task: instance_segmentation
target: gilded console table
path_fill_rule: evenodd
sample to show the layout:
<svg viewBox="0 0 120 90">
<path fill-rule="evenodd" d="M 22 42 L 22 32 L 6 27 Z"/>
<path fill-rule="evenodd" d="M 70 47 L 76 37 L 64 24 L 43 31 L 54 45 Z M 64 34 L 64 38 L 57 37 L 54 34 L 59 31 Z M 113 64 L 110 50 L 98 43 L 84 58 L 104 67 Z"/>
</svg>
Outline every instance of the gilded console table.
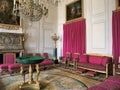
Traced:
<svg viewBox="0 0 120 90">
<path fill-rule="evenodd" d="M 38 78 L 40 73 L 39 69 L 40 71 L 39 67 L 39 63 L 40 63 L 45 59 L 43 57 L 39 56 L 23 56 L 25 57 L 20 57 L 16 59 L 17 61 L 17 62 L 21 64 L 21 71 L 20 72 L 23 78 L 23 80 L 20 86 L 20 88 L 23 88 L 27 86 L 28 87 L 32 85 L 33 86 L 36 88 L 36 86 L 39 90 L 40 88 L 40 81 L 39 83 Z M 29 80 L 27 81 L 25 81 L 25 75 L 23 65 L 29 65 Z M 35 65 L 36 69 L 36 81 L 33 80 L 33 72 L 32 65 Z"/>
</svg>

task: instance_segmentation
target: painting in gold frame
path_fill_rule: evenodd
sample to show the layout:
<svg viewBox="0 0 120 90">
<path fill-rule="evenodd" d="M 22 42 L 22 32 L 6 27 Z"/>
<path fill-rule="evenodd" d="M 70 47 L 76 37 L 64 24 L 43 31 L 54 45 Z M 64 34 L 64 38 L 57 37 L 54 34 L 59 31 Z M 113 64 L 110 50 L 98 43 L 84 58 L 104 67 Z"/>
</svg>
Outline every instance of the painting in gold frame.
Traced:
<svg viewBox="0 0 120 90">
<path fill-rule="evenodd" d="M 76 0 L 66 5 L 66 23 L 72 22 L 80 19 L 83 18 L 84 14 L 84 10 L 83 12 L 84 9 L 83 2 L 84 4 L 83 0 Z"/>
<path fill-rule="evenodd" d="M 2 28 L 10 30 L 18 30 L 21 25 L 21 18 L 18 16 L 13 15 L 12 11 L 13 13 L 13 9 L 14 3 L 13 5 L 14 0 L 0 0 L 0 28 Z"/>
<path fill-rule="evenodd" d="M 117 10 L 120 9 L 120 0 L 116 0 L 116 8 Z"/>
</svg>

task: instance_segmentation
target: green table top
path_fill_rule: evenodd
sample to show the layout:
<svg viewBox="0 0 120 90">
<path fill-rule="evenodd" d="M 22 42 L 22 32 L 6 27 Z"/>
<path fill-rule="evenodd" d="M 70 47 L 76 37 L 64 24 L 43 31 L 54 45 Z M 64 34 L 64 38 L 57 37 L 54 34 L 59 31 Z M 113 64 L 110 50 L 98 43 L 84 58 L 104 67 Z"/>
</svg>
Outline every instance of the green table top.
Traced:
<svg viewBox="0 0 120 90">
<path fill-rule="evenodd" d="M 24 57 L 20 57 L 16 59 L 17 62 L 23 64 L 36 64 L 40 63 L 45 59 L 43 57 L 39 56 L 22 56 Z"/>
</svg>

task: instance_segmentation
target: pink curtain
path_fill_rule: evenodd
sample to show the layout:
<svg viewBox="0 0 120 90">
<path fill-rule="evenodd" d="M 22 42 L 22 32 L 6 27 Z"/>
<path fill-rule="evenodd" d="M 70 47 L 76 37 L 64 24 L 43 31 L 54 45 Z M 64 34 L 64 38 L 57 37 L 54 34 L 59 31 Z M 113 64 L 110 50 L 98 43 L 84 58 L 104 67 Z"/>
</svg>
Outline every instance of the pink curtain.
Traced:
<svg viewBox="0 0 120 90">
<path fill-rule="evenodd" d="M 73 39 L 72 41 L 73 37 L 72 26 L 68 24 L 69 25 L 65 24 L 64 23 L 63 31 L 64 29 L 63 38 L 64 36 L 63 42 L 64 46 L 63 44 L 63 55 L 67 54 L 65 53 L 68 52 L 72 52 L 72 46 L 73 42 L 72 44 Z"/>
<path fill-rule="evenodd" d="M 78 52 L 81 54 L 85 53 L 86 51 L 86 42 L 85 44 L 86 40 L 86 37 L 85 39 L 86 35 L 86 30 L 85 19 L 82 20 L 78 22 L 76 22 L 73 24 L 74 30 L 73 28 L 74 32 L 73 30 L 74 34 L 74 37 L 73 44 L 74 42 L 73 47 L 73 53 Z"/>
<path fill-rule="evenodd" d="M 63 27 L 63 31 L 64 29 L 63 34 L 63 55 L 65 55 L 65 53 L 69 51 L 69 52 L 74 53 L 78 52 L 78 53 L 82 54 L 86 52 L 86 42 L 85 44 L 86 40 L 85 41 L 86 33 L 86 28 L 85 19 L 82 19 L 82 20 L 75 22 L 67 24 L 64 24 Z"/>
<path fill-rule="evenodd" d="M 113 40 L 112 45 L 112 49 L 114 60 L 114 62 L 117 68 L 118 63 L 118 59 L 120 55 L 120 11 L 113 11 L 112 16 L 112 42 Z"/>
</svg>

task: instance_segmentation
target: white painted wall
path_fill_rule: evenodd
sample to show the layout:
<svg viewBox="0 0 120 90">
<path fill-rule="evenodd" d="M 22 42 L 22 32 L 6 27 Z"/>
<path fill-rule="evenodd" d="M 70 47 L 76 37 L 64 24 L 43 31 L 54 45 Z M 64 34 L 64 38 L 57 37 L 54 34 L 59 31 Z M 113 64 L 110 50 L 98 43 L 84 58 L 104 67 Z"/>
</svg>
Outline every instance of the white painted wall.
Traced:
<svg viewBox="0 0 120 90">
<path fill-rule="evenodd" d="M 85 7 L 88 8 L 84 11 L 86 11 L 85 15 L 87 22 L 86 21 L 87 27 L 86 26 L 87 30 L 86 32 L 87 34 L 87 53 L 100 53 L 107 54 L 111 55 L 112 53 L 112 12 L 115 8 L 115 0 L 86 0 Z"/>
<path fill-rule="evenodd" d="M 26 38 L 25 47 L 25 51 L 31 53 L 29 52 L 35 53 L 37 52 L 43 54 L 41 53 L 45 52 L 49 53 L 50 58 L 52 58 L 53 54 L 53 42 L 51 38 L 52 34 L 53 36 L 55 32 L 56 34 L 57 28 L 57 8 L 53 7 L 55 6 L 50 6 L 49 9 L 49 13 L 47 17 L 43 16 L 43 17 L 40 21 L 36 22 L 34 22 L 30 23 L 28 20 L 24 20 L 25 24 L 23 26 L 23 30 L 25 34 L 26 32 Z"/>
<path fill-rule="evenodd" d="M 90 53 L 100 53 L 107 54 L 111 55 L 112 53 L 112 11 L 115 10 L 115 0 L 84 0 L 84 17 L 86 20 L 86 45 L 87 43 L 86 47 L 87 51 L 85 52 Z M 66 2 L 65 2 L 61 5 L 58 7 L 58 31 L 57 31 L 59 35 L 61 38 L 58 42 L 58 57 L 62 55 L 62 46 L 63 44 L 62 42 L 63 38 L 62 40 L 63 34 L 63 25 L 65 22 L 65 4 L 69 4 L 68 3 L 73 1 L 74 0 L 70 0 Z"/>
<path fill-rule="evenodd" d="M 57 7 L 59 8 L 57 8 L 50 6 L 49 9 L 49 13 L 48 17 L 43 17 L 40 21 L 31 23 L 27 20 L 23 20 L 23 32 L 22 29 L 18 30 L 8 30 L 0 29 L 0 32 L 9 32 L 22 33 L 22 32 L 26 33 L 26 39 L 25 44 L 26 52 L 34 52 L 32 53 L 41 52 L 39 53 L 47 52 L 49 53 L 51 58 L 52 58 L 53 50 L 53 42 L 51 38 L 52 35 L 56 32 L 60 37 L 60 38 L 57 42 L 58 53 L 58 57 L 62 55 L 62 48 L 63 42 L 62 44 L 63 38 L 63 25 L 65 22 L 65 5 L 75 0 L 66 0 Z M 84 16 L 86 19 L 86 44 L 87 53 L 97 53 L 112 54 L 112 12 L 115 8 L 115 0 L 84 0 Z"/>
</svg>

